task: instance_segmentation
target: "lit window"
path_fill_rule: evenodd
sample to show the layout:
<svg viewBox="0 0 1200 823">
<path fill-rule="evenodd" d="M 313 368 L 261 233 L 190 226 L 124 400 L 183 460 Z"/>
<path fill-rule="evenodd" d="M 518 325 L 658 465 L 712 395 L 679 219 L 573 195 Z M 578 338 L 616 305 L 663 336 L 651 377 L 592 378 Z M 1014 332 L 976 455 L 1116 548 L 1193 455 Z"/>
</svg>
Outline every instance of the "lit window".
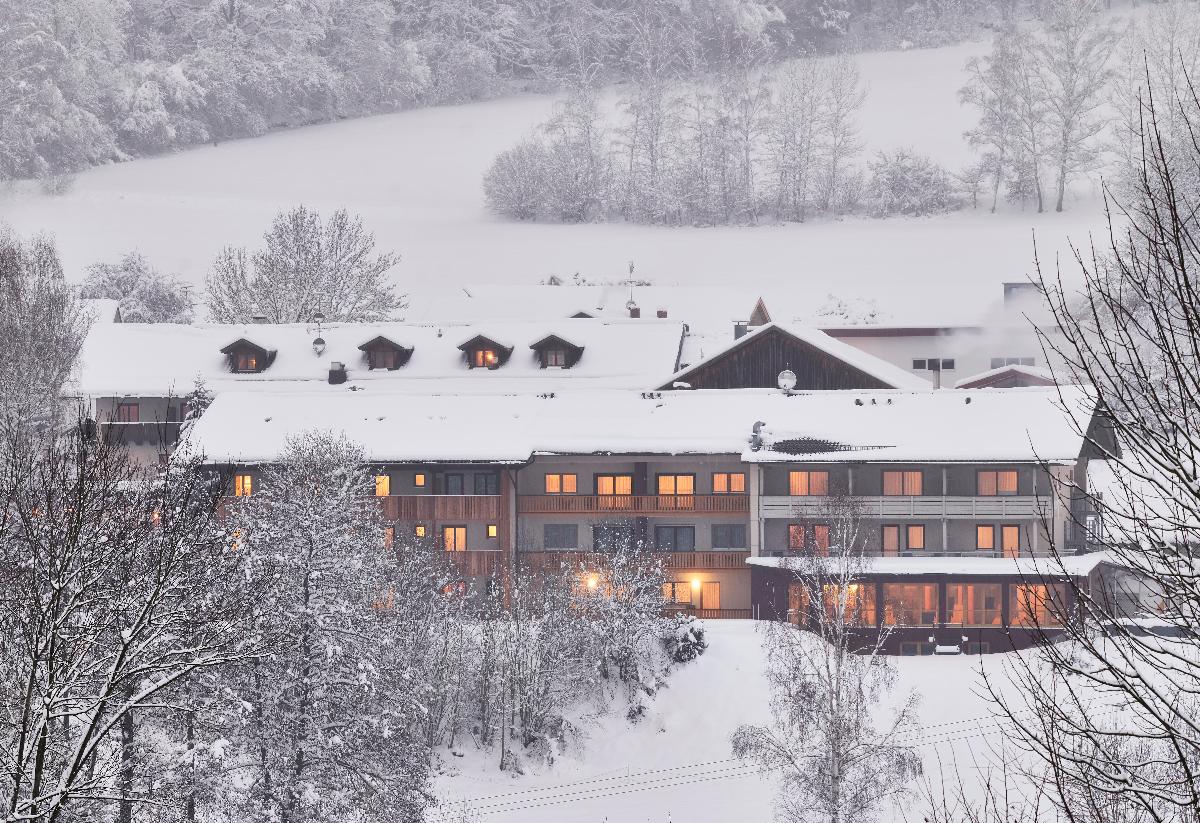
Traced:
<svg viewBox="0 0 1200 823">
<path fill-rule="evenodd" d="M 946 588 L 947 598 L 948 623 L 957 625 L 976 626 L 1000 626 L 1002 621 L 1001 608 L 1001 584 L 988 584 L 970 583 L 968 584 L 948 584 Z"/>
<path fill-rule="evenodd" d="M 788 545 L 789 549 L 798 550 L 804 549 L 806 545 L 806 530 L 804 526 L 799 524 L 789 524 L 788 529 Z"/>
<path fill-rule="evenodd" d="M 977 472 L 977 495 L 982 496 L 1005 496 L 1016 495 L 1018 491 L 1018 476 L 1016 470 L 990 470 Z"/>
<path fill-rule="evenodd" d="M 977 549 L 983 551 L 994 551 L 995 547 L 995 530 L 993 526 L 989 525 L 977 525 Z"/>
<path fill-rule="evenodd" d="M 577 476 L 574 474 L 545 474 L 545 494 L 575 494 L 577 491 Z"/>
<path fill-rule="evenodd" d="M 1007 558 L 1016 558 L 1020 556 L 1020 527 L 1015 525 L 1006 525 L 1001 527 L 1001 545 L 1003 556 Z"/>
<path fill-rule="evenodd" d="M 472 350 L 472 367 L 494 369 L 499 365 L 499 357 L 496 349 L 486 348 Z"/>
<path fill-rule="evenodd" d="M 425 525 L 421 524 L 417 524 L 414 528 L 414 536 L 418 538 L 425 538 L 427 534 L 427 529 Z"/>
<path fill-rule="evenodd" d="M 384 548 L 389 549 L 393 548 L 395 537 L 395 526 L 386 526 L 384 530 Z"/>
<path fill-rule="evenodd" d="M 743 473 L 727 473 L 721 472 L 712 474 L 713 494 L 741 494 L 745 493 L 745 488 L 746 475 Z"/>
<path fill-rule="evenodd" d="M 884 625 L 917 626 L 932 626 L 937 622 L 938 600 L 938 584 L 895 584 L 889 583 L 883 585 L 884 609 Z"/>
<path fill-rule="evenodd" d="M 467 530 L 465 526 L 444 526 L 442 530 L 443 540 L 443 548 L 447 551 L 465 551 L 467 546 Z"/>
<path fill-rule="evenodd" d="M 828 471 L 790 471 L 789 476 L 789 496 L 824 496 L 828 494 Z"/>
<path fill-rule="evenodd" d="M 923 476 L 921 471 L 883 471 L 883 494 L 887 496 L 920 496 L 923 492 Z"/>
<path fill-rule="evenodd" d="M 632 475 L 595 475 L 596 494 L 601 496 L 610 495 L 632 495 Z"/>
<path fill-rule="evenodd" d="M 907 548 L 910 550 L 921 550 L 925 549 L 925 529 L 924 525 L 907 525 Z"/>
<path fill-rule="evenodd" d="M 487 538 L 496 538 L 498 535 L 498 526 L 495 524 L 487 524 Z"/>
<path fill-rule="evenodd" d="M 897 525 L 886 525 L 882 527 L 882 554 L 885 556 L 894 556 L 898 554 L 900 541 L 900 527 Z"/>
<path fill-rule="evenodd" d="M 375 476 L 375 492 L 376 496 L 386 496 L 390 495 L 390 476 L 386 474 Z"/>
<path fill-rule="evenodd" d="M 1044 585 L 1038 584 L 1010 584 L 1010 597 L 1009 604 L 1011 624 L 1015 626 L 1055 627 L 1062 625 L 1061 619 L 1065 611 L 1066 598 L 1065 589 L 1061 584 Z"/>
<path fill-rule="evenodd" d="M 665 475 L 659 474 L 657 478 L 658 495 L 677 496 L 689 496 L 694 494 L 694 475 L 689 474 L 673 475 Z"/>
<path fill-rule="evenodd" d="M 827 556 L 829 552 L 830 542 L 830 527 L 827 525 L 815 525 L 813 528 L 813 538 L 814 548 L 819 555 Z"/>
<path fill-rule="evenodd" d="M 548 367 L 566 367 L 566 351 L 560 348 L 545 349 L 545 365 Z"/>
<path fill-rule="evenodd" d="M 424 487 L 426 484 L 426 474 L 422 472 L 419 472 L 414 474 L 414 486 L 419 487 Z"/>
<path fill-rule="evenodd" d="M 873 626 L 875 622 L 875 588 L 873 584 L 850 583 L 843 587 L 836 584 L 823 584 L 822 589 L 825 611 L 828 618 L 833 620 L 841 610 L 846 622 L 852 625 Z"/>
<path fill-rule="evenodd" d="M 117 422 L 128 423 L 134 423 L 139 422 L 140 418 L 139 403 L 119 403 L 116 410 L 116 418 Z"/>
<path fill-rule="evenodd" d="M 257 355 L 249 352 L 238 352 L 235 358 L 235 371 L 242 372 L 254 372 L 258 370 L 257 363 Z"/>
<path fill-rule="evenodd" d="M 692 604 L 692 587 L 690 582 L 668 582 L 663 584 L 663 596 L 665 601 L 676 604 Z"/>
<path fill-rule="evenodd" d="M 252 476 L 249 474 L 236 474 L 234 480 L 234 492 L 236 497 L 249 497 L 252 493 L 253 485 Z"/>
</svg>

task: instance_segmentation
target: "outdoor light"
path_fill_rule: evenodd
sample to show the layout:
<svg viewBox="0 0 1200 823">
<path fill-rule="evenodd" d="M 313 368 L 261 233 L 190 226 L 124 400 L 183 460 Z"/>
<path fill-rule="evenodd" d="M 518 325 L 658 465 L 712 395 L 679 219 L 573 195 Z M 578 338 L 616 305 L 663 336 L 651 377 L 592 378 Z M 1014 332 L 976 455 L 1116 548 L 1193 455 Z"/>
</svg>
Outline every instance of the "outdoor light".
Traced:
<svg viewBox="0 0 1200 823">
<path fill-rule="evenodd" d="M 598 581 L 596 575 L 590 575 L 587 580 L 587 587 L 590 589 L 596 589 L 598 585 Z"/>
<path fill-rule="evenodd" d="M 699 589 L 701 585 L 701 580 L 697 577 L 692 579 L 691 584 L 693 589 Z"/>
<path fill-rule="evenodd" d="M 319 336 L 313 340 L 312 345 L 314 351 L 317 356 L 321 356 L 325 350 L 326 346 L 326 342 L 323 338 Z"/>
</svg>

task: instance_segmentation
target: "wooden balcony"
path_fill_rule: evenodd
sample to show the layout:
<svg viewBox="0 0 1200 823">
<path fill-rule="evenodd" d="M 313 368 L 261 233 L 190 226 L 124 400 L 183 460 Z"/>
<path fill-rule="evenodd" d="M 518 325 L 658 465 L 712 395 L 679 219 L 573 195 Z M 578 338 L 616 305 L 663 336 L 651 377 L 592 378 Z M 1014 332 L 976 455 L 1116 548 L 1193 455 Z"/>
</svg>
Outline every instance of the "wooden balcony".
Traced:
<svg viewBox="0 0 1200 823">
<path fill-rule="evenodd" d="M 497 495 L 391 495 L 377 498 L 381 502 L 385 519 L 398 521 L 427 522 L 441 522 L 477 520 L 499 522 L 501 510 L 501 497 Z"/>
<path fill-rule="evenodd" d="M 475 550 L 451 551 L 445 552 L 445 557 L 454 564 L 459 574 L 465 577 L 494 577 L 498 576 L 503 566 L 503 552 L 499 551 Z"/>
<path fill-rule="evenodd" d="M 646 553 L 662 561 L 665 570 L 719 570 L 748 569 L 746 562 L 750 552 L 742 551 L 721 551 L 661 552 L 656 551 Z M 576 551 L 517 551 L 517 562 L 524 570 L 534 573 L 556 573 L 567 567 L 582 565 L 586 567 L 603 566 L 610 556 L 604 553 Z"/>
<path fill-rule="evenodd" d="M 860 507 L 862 517 L 913 518 L 929 517 L 970 519 L 984 517 L 1038 518 L 1049 515 L 1052 503 L 1051 497 L 1019 496 L 930 496 L 863 496 L 852 498 Z M 827 511 L 832 499 L 818 496 L 765 496 L 760 499 L 762 517 L 776 518 L 797 517 L 819 517 Z"/>
<path fill-rule="evenodd" d="M 523 514 L 586 514 L 669 515 L 684 513 L 704 515 L 739 514 L 749 515 L 749 497 L 744 495 L 523 495 L 518 498 L 518 513 Z"/>
</svg>

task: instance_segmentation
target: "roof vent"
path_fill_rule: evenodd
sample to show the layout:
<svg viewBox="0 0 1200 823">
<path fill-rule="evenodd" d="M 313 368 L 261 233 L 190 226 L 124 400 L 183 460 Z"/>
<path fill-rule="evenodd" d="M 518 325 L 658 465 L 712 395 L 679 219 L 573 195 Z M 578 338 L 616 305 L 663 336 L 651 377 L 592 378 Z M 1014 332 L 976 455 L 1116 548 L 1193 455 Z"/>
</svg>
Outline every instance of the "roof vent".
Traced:
<svg viewBox="0 0 1200 823">
<path fill-rule="evenodd" d="M 734 321 L 734 339 L 736 340 L 741 338 L 747 334 L 749 330 L 749 325 L 747 321 Z"/>
<path fill-rule="evenodd" d="M 269 321 L 265 314 L 257 313 L 251 316 L 251 322 L 255 324 L 265 324 Z"/>
<path fill-rule="evenodd" d="M 330 363 L 328 375 L 328 383 L 332 385 L 339 385 L 347 382 L 347 372 L 344 363 L 336 361 Z"/>
<path fill-rule="evenodd" d="M 656 313 L 657 319 L 666 319 L 668 316 L 668 310 L 665 308 L 659 308 Z"/>
</svg>

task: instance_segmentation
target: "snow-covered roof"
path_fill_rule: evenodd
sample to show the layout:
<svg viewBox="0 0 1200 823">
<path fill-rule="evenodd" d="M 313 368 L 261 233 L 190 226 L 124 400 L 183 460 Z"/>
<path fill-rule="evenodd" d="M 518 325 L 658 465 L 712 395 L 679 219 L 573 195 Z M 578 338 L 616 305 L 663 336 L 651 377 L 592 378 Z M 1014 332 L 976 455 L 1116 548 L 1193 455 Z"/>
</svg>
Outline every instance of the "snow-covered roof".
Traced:
<svg viewBox="0 0 1200 823">
<path fill-rule="evenodd" d="M 863 574 L 908 576 L 1019 576 L 1028 578 L 1045 577 L 1087 577 L 1102 564 L 1118 562 L 1107 552 L 1095 552 L 1082 555 L 1009 558 L 932 556 L 924 557 L 867 557 L 860 560 Z M 800 557 L 750 557 L 746 562 L 757 567 L 791 569 L 803 574 L 807 565 L 815 561 Z"/>
<path fill-rule="evenodd" d="M 112 299 L 90 298 L 80 298 L 80 305 L 83 311 L 97 324 L 111 324 L 119 322 L 120 314 L 120 301 Z"/>
<path fill-rule="evenodd" d="M 1010 377 L 1016 379 L 1023 377 L 1030 380 L 1029 385 L 1052 385 L 1056 382 L 1052 371 L 1048 368 L 1015 364 L 1011 364 L 986 370 L 959 380 L 954 384 L 955 388 L 985 387 L 989 385 L 993 385 L 996 380 Z"/>
<path fill-rule="evenodd" d="M 495 321 L 471 325 L 423 325 L 396 323 L 330 324 L 319 330 L 326 349 L 318 356 L 312 346 L 317 330 L 302 324 L 200 325 L 146 324 L 95 325 L 84 342 L 73 388 L 83 396 L 162 396 L 187 393 L 199 373 L 215 392 L 237 389 L 294 389 L 297 382 L 333 390 L 327 383 L 331 362 L 344 363 L 351 384 L 386 384 L 404 392 L 535 392 L 558 386 L 650 389 L 675 368 L 682 330 L 679 322 L 648 320 L 564 320 L 531 322 Z M 469 369 L 459 345 L 479 335 L 515 347 L 512 356 L 498 369 Z M 570 369 L 544 368 L 529 346 L 553 333 L 586 351 Z M 222 350 L 241 338 L 276 355 L 268 368 L 259 373 L 232 373 Z M 413 351 L 406 364 L 395 370 L 368 370 L 361 345 L 381 336 Z"/>
<path fill-rule="evenodd" d="M 1029 389 L 972 391 L 970 404 L 956 391 L 830 391 L 787 395 L 767 389 L 653 392 L 560 390 L 535 394 L 461 395 L 420 395 L 391 391 L 387 383 L 330 387 L 338 391 L 227 392 L 220 394 L 192 431 L 192 447 L 214 463 L 254 463 L 275 461 L 288 437 L 315 428 L 336 430 L 362 445 L 371 460 L 382 462 L 477 460 L 521 462 L 536 454 L 731 454 L 748 461 L 841 462 L 856 460 L 912 462 L 988 462 L 1075 461 L 1083 442 L 1058 406 L 1055 391 Z M 839 450 L 793 456 L 748 446 L 755 421 L 764 421 L 768 438 L 775 432 L 838 443 Z"/>
<path fill-rule="evenodd" d="M 730 340 L 727 344 L 707 352 L 703 360 L 690 363 L 660 385 L 669 386 L 678 381 L 687 382 L 688 376 L 707 363 L 753 343 L 756 337 L 770 330 L 778 330 L 831 356 L 893 388 L 902 389 L 926 389 L 930 387 L 930 383 L 908 371 L 834 338 L 815 327 L 796 325 L 788 325 L 772 322 L 748 330 L 742 337 Z"/>
</svg>

